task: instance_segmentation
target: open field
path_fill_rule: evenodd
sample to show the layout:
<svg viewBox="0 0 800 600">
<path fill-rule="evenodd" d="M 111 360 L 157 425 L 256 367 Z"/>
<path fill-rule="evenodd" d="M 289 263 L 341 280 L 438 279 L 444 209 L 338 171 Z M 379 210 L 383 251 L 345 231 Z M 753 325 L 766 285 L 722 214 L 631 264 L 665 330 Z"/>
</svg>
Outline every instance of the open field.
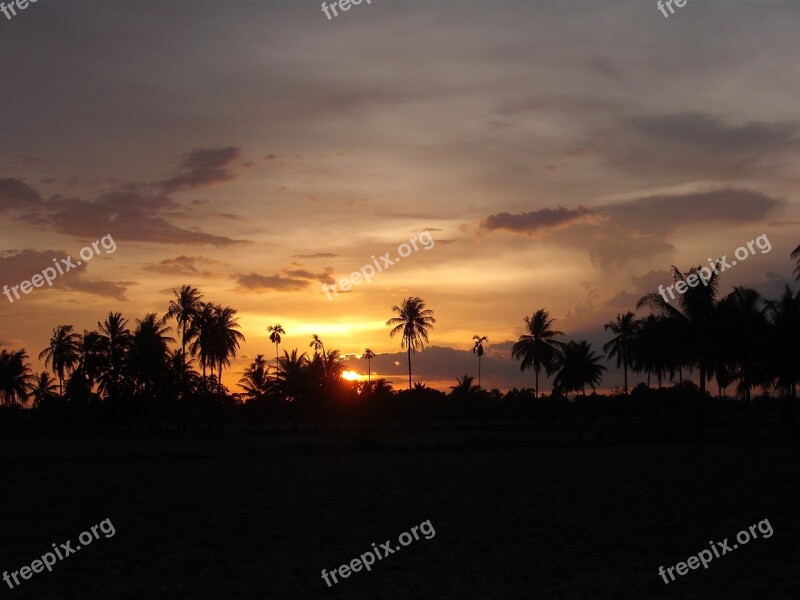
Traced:
<svg viewBox="0 0 800 600">
<path fill-rule="evenodd" d="M 14 571 L 103 519 L 110 518 L 116 529 L 115 537 L 99 540 L 12 590 L 2 587 L 7 597 L 60 599 L 83 598 L 648 598 L 797 598 L 800 585 L 790 574 L 798 561 L 800 474 L 796 468 L 800 447 L 794 442 L 677 443 L 630 445 L 391 449 L 377 451 L 280 453 L 264 449 L 266 438 L 225 433 L 214 437 L 149 436 L 112 439 L 5 439 L 2 443 L 2 570 Z M 771 539 L 757 539 L 666 586 L 657 574 L 657 567 L 673 565 L 767 517 L 775 532 Z M 328 589 L 320 576 L 322 569 L 332 570 L 387 540 L 428 519 L 437 533 L 431 540 L 422 539 Z"/>
</svg>

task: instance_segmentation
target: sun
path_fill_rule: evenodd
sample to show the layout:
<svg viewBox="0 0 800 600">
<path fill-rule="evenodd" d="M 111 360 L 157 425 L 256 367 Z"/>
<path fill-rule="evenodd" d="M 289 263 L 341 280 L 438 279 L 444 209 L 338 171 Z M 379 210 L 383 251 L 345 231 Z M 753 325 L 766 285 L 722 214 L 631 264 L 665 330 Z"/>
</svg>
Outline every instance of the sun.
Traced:
<svg viewBox="0 0 800 600">
<path fill-rule="evenodd" d="M 360 379 L 361 375 L 353 371 L 347 370 L 342 373 L 342 378 L 349 381 L 356 381 Z"/>
</svg>

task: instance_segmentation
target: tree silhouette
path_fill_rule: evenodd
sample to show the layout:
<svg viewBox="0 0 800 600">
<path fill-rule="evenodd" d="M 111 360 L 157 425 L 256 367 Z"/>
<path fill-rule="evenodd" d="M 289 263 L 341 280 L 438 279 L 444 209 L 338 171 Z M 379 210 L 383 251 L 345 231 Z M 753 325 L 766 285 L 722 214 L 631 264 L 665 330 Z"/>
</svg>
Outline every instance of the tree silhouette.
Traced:
<svg viewBox="0 0 800 600">
<path fill-rule="evenodd" d="M 230 359 L 235 356 L 241 342 L 245 339 L 243 334 L 239 331 L 238 321 L 235 317 L 237 311 L 230 307 L 225 307 L 209 303 L 204 303 L 193 320 L 192 327 L 196 336 L 191 347 L 192 354 L 198 355 L 205 379 L 206 369 L 210 367 L 212 378 L 216 369 L 217 374 L 218 392 L 222 394 L 222 385 L 221 376 L 223 368 L 230 365 Z"/>
<path fill-rule="evenodd" d="M 137 321 L 137 326 L 131 338 L 128 366 L 130 373 L 137 384 L 137 392 L 149 393 L 158 382 L 162 380 L 167 371 L 169 356 L 168 344 L 176 340 L 167 335 L 171 328 L 162 326 L 164 320 L 158 320 L 155 313 L 149 313 L 144 319 Z M 182 350 L 182 354 L 185 365 L 185 357 Z"/>
<path fill-rule="evenodd" d="M 712 270 L 706 284 L 698 283 L 693 287 L 686 285 L 686 292 L 678 295 L 679 309 L 669 303 L 656 291 L 642 297 L 637 303 L 637 309 L 646 306 L 659 315 L 685 321 L 688 344 L 691 350 L 689 354 L 691 362 L 699 368 L 701 398 L 705 398 L 705 382 L 711 375 L 714 359 L 714 316 L 717 304 L 718 274 Z M 672 272 L 674 282 L 699 281 L 701 267 L 693 267 L 684 275 L 673 265 Z"/>
<path fill-rule="evenodd" d="M 0 354 L 0 404 L 8 406 L 16 406 L 20 404 L 24 404 L 29 396 L 33 374 L 28 363 L 28 355 L 24 349 L 12 352 L 1 349 Z"/>
<path fill-rule="evenodd" d="M 631 350 L 636 333 L 637 325 L 634 312 L 629 311 L 623 315 L 618 314 L 616 320 L 607 322 L 604 327 L 606 331 L 610 330 L 616 335 L 602 347 L 608 358 L 617 358 L 616 368 L 622 366 L 624 373 L 624 392 L 628 394 L 628 370 L 631 359 Z"/>
<path fill-rule="evenodd" d="M 282 339 L 282 335 L 285 335 L 285 329 L 279 324 L 268 326 L 267 330 L 270 334 L 270 341 L 276 345 L 276 371 L 279 367 L 279 346 Z"/>
<path fill-rule="evenodd" d="M 195 288 L 189 285 L 183 285 L 179 291 L 173 290 L 175 297 L 171 302 L 163 319 L 174 318 L 180 331 L 181 338 L 181 354 L 185 371 L 186 357 L 186 346 L 191 340 L 191 323 L 200 308 L 202 298 L 202 294 Z"/>
<path fill-rule="evenodd" d="M 317 334 L 313 334 L 311 343 L 308 346 L 314 349 L 315 354 L 319 354 L 320 348 L 324 358 L 325 352 L 324 345 L 320 338 Z"/>
<path fill-rule="evenodd" d="M 551 319 L 548 312 L 543 309 L 539 309 L 530 317 L 524 317 L 527 333 L 522 335 L 512 348 L 512 357 L 521 361 L 520 370 L 524 371 L 532 366 L 535 372 L 535 398 L 538 398 L 539 390 L 539 376 L 542 366 L 548 375 L 553 374 L 560 352 L 556 345 L 555 338 L 564 334 L 551 328 L 555 319 Z"/>
<path fill-rule="evenodd" d="M 368 362 L 368 382 L 371 382 L 371 360 L 376 357 L 372 350 L 368 348 L 366 348 L 362 356 L 362 359 L 366 359 Z"/>
<path fill-rule="evenodd" d="M 571 391 L 580 392 L 585 395 L 585 388 L 588 384 L 593 389 L 602 382 L 602 373 L 608 369 L 604 366 L 599 364 L 603 357 L 602 355 L 597 355 L 591 350 L 591 346 L 587 340 L 576 341 L 572 340 L 567 343 L 559 342 L 561 352 L 558 362 L 558 371 L 554 379 L 554 387 L 567 393 Z"/>
<path fill-rule="evenodd" d="M 735 287 L 733 292 L 720 301 L 718 309 L 725 325 L 726 338 L 737 370 L 736 378 L 741 382 L 739 388 L 743 395 L 745 401 L 749 401 L 751 390 L 761 377 L 755 372 L 758 359 L 766 353 L 765 340 L 767 329 L 766 308 L 760 294 L 754 289 L 742 287 Z"/>
<path fill-rule="evenodd" d="M 34 383 L 30 386 L 30 393 L 33 399 L 33 407 L 36 408 L 56 397 L 56 382 L 46 370 L 41 373 L 36 373 L 33 379 Z"/>
<path fill-rule="evenodd" d="M 242 377 L 237 384 L 245 390 L 245 397 L 250 400 L 261 401 L 267 398 L 272 386 L 271 378 L 269 377 L 267 364 L 264 356 L 259 353 L 254 360 L 245 370 Z"/>
<path fill-rule="evenodd" d="M 478 388 L 482 387 L 481 386 L 481 359 L 484 354 L 484 345 L 489 339 L 485 336 L 480 336 L 476 334 L 472 337 L 475 342 L 472 351 L 477 354 L 478 360 Z"/>
<path fill-rule="evenodd" d="M 796 249 L 792 251 L 791 255 L 790 255 L 792 259 L 797 259 L 797 266 L 793 272 L 796 276 L 795 279 L 796 281 L 800 280 L 800 244 Z"/>
<path fill-rule="evenodd" d="M 118 398 L 122 390 L 123 380 L 123 372 L 127 364 L 128 353 L 132 340 L 132 335 L 127 326 L 128 321 L 119 313 L 109 312 L 107 319 L 102 323 L 98 323 L 99 331 L 105 356 L 104 369 L 100 376 L 100 390 L 109 397 Z"/>
<path fill-rule="evenodd" d="M 402 334 L 401 343 L 401 348 L 407 349 L 409 382 L 407 387 L 412 388 L 411 353 L 421 350 L 429 340 L 428 335 L 436 321 L 432 310 L 426 309 L 424 301 L 418 297 L 407 297 L 400 306 L 395 306 L 391 309 L 399 315 L 388 320 L 386 324 L 392 327 L 389 337 L 394 337 L 398 334 Z"/>
<path fill-rule="evenodd" d="M 63 382 L 67 373 L 72 371 L 79 362 L 80 356 L 80 335 L 75 333 L 72 325 L 61 325 L 53 329 L 48 347 L 41 351 L 38 356 L 40 360 L 44 358 L 46 367 L 51 366 L 58 378 L 59 384 L 59 394 L 63 396 Z"/>
</svg>

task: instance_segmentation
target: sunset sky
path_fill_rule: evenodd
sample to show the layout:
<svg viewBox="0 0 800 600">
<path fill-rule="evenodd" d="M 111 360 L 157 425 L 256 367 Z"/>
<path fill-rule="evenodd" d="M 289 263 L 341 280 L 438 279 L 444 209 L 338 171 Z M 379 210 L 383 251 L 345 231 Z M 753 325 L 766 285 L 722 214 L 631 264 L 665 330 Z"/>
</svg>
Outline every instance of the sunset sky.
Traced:
<svg viewBox="0 0 800 600">
<path fill-rule="evenodd" d="M 165 313 L 173 289 L 190 282 L 209 300 L 237 308 L 246 343 L 222 381 L 232 389 L 244 366 L 258 353 L 275 358 L 265 327 L 280 322 L 287 331 L 282 348 L 307 350 L 312 333 L 346 354 L 375 350 L 374 370 L 401 386 L 406 369 L 398 340 L 387 336 L 391 307 L 410 295 L 423 297 L 438 318 L 429 349 L 415 357 L 414 377 L 444 388 L 465 373 L 478 374 L 471 339 L 474 334 L 488 335 L 483 387 L 532 386 L 533 373 L 520 374 L 509 348 L 523 331 L 523 317 L 546 307 L 568 339 L 587 338 L 598 352 L 608 337 L 601 326 L 671 279 L 668 268 L 704 264 L 766 233 L 772 246 L 722 274 L 721 291 L 745 284 L 775 298 L 795 267 L 788 254 L 800 243 L 799 4 L 795 2 L 693 2 L 666 19 L 651 1 L 507 2 L 371 0 L 329 21 L 316 1 L 58 2 L 34 3 L 10 20 L 0 15 L 0 285 L 16 285 L 110 233 L 118 247 L 13 303 L 0 295 L 0 345 L 26 349 L 34 360 L 57 324 L 72 323 L 79 332 L 93 328 L 110 310 L 122 312 L 133 324 L 149 312 Z M 436 239 L 433 249 L 416 251 L 366 284 L 329 301 L 320 285 L 339 280 L 426 230 Z M 621 384 L 612 364 L 603 386 Z M 366 361 L 354 360 L 350 367 L 366 374 Z"/>
</svg>

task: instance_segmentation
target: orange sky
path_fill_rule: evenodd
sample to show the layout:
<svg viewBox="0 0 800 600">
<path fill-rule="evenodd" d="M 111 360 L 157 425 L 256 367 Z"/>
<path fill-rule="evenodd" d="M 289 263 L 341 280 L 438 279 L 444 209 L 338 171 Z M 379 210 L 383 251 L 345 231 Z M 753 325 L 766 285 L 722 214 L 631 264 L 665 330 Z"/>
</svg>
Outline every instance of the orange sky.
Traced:
<svg viewBox="0 0 800 600">
<path fill-rule="evenodd" d="M 569 337 L 588 337 L 597 349 L 607 339 L 601 325 L 669 279 L 670 264 L 689 269 L 767 233 L 773 250 L 753 256 L 722 277 L 722 290 L 746 283 L 773 297 L 794 268 L 788 256 L 798 240 L 797 9 L 788 2 L 771 3 L 769 11 L 742 3 L 693 4 L 668 21 L 649 3 L 615 2 L 373 3 L 328 22 L 315 3 L 41 3 L 0 26 L 0 203 L 2 284 L 12 286 L 109 233 L 118 248 L 11 304 L 0 295 L 0 344 L 38 354 L 56 324 L 92 329 L 109 310 L 120 311 L 133 322 L 148 312 L 164 313 L 172 290 L 187 282 L 201 289 L 207 299 L 237 307 L 246 342 L 225 382 L 230 386 L 257 352 L 275 357 L 265 327 L 280 322 L 287 331 L 283 347 L 307 349 L 312 334 L 345 353 L 360 353 L 367 345 L 382 356 L 375 367 L 402 384 L 405 363 L 385 324 L 393 306 L 409 295 L 422 296 L 438 317 L 431 343 L 438 348 L 418 356 L 419 378 L 444 387 L 462 373 L 476 374 L 471 339 L 474 333 L 489 336 L 484 386 L 532 385 L 509 359 L 510 342 L 520 336 L 523 316 L 546 307 Z M 320 286 L 343 278 L 427 229 L 435 247 L 417 252 L 331 301 Z"/>
</svg>

